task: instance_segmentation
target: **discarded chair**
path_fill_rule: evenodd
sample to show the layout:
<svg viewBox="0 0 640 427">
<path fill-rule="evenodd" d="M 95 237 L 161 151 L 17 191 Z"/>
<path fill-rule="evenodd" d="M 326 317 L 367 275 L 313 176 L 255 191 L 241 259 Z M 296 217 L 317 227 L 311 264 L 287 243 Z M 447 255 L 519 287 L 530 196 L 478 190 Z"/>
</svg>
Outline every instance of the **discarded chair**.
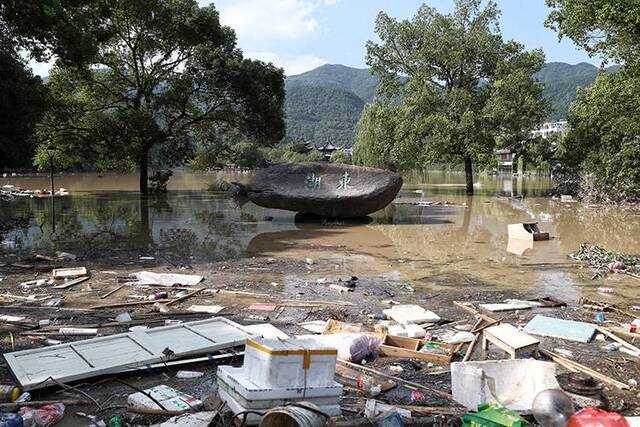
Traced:
<svg viewBox="0 0 640 427">
<path fill-rule="evenodd" d="M 536 222 L 534 223 L 526 223 L 508 224 L 508 233 L 509 239 L 518 239 L 530 241 L 542 241 L 549 240 L 549 233 L 544 233 L 539 230 L 538 223 Z"/>
</svg>

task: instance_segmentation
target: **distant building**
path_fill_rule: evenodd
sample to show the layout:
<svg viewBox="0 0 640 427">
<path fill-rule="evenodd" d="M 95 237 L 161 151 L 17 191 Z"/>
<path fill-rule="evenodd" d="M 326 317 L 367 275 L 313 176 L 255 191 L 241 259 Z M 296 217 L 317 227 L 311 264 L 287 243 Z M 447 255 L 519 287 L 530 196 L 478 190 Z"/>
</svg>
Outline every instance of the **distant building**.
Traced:
<svg viewBox="0 0 640 427">
<path fill-rule="evenodd" d="M 513 167 L 514 153 L 509 149 L 501 149 L 499 150 L 495 150 L 494 152 L 497 158 L 497 172 L 500 174 L 513 174 Z"/>
<path fill-rule="evenodd" d="M 320 146 L 316 146 L 316 149 L 321 152 L 326 159 L 329 159 L 333 153 L 334 152 L 343 148 L 334 145 L 327 141 L 326 143 Z"/>
<path fill-rule="evenodd" d="M 541 127 L 531 132 L 532 137 L 537 137 L 539 136 L 545 139 L 554 134 L 559 134 L 563 136 L 567 133 L 568 129 L 568 121 L 558 121 L 556 122 L 546 122 L 541 125 Z"/>
</svg>

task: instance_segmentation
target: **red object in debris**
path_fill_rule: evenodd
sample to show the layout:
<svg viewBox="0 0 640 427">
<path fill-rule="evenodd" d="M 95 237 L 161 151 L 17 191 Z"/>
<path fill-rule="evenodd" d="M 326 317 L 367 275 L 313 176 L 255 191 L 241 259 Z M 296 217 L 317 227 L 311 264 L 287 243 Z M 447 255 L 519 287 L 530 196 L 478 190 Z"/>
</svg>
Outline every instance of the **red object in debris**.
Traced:
<svg viewBox="0 0 640 427">
<path fill-rule="evenodd" d="M 411 392 L 411 401 L 417 401 L 423 399 L 425 396 L 424 392 L 416 391 L 415 390 Z"/>
<path fill-rule="evenodd" d="M 567 427 L 630 427 L 626 419 L 621 415 L 617 413 L 604 411 L 600 409 L 590 407 L 577 412 L 568 421 Z"/>
<path fill-rule="evenodd" d="M 248 308 L 249 310 L 260 311 L 271 312 L 275 310 L 277 306 L 277 305 L 273 304 L 255 303 L 251 304 Z"/>
</svg>

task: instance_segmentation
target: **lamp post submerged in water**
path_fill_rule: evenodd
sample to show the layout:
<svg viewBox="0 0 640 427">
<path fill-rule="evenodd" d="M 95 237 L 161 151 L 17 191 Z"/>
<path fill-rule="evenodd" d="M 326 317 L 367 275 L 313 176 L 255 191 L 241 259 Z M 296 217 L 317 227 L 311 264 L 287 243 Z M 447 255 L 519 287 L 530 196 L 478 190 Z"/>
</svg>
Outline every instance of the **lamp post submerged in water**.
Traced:
<svg viewBox="0 0 640 427">
<path fill-rule="evenodd" d="M 46 150 L 49 158 L 50 169 L 51 191 L 51 203 L 52 225 L 52 232 L 55 233 L 55 204 L 54 200 L 55 196 L 54 181 L 54 167 L 53 162 L 55 151 L 55 146 L 49 145 Z"/>
</svg>

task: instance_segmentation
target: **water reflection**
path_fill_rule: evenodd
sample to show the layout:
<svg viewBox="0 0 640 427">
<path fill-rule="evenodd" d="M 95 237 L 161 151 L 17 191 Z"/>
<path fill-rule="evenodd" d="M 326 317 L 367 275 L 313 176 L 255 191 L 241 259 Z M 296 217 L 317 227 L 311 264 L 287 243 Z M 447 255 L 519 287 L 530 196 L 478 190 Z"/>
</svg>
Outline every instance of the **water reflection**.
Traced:
<svg viewBox="0 0 640 427">
<path fill-rule="evenodd" d="M 2 222 L 16 225 L 0 231 L 0 258 L 33 252 L 68 251 L 93 261 L 124 264 L 137 260 L 140 255 L 153 255 L 175 265 L 256 255 L 323 258 L 335 260 L 335 264 L 351 272 L 384 276 L 393 271 L 405 280 L 432 287 L 455 284 L 465 286 L 510 286 L 525 289 L 535 287 L 545 290 L 564 286 L 567 295 L 574 295 L 576 286 L 595 287 L 595 282 L 584 282 L 572 274 L 520 267 L 524 263 L 561 262 L 584 241 L 627 253 L 640 253 L 640 214 L 636 211 L 617 209 L 593 209 L 576 203 L 568 204 L 536 196 L 546 193 L 545 178 L 483 177 L 477 196 L 469 197 L 464 192 L 463 175 L 409 176 L 397 202 L 372 215 L 369 223 L 357 223 L 304 221 L 293 213 L 262 208 L 249 203 L 240 208 L 222 194 L 198 190 L 213 179 L 211 175 L 186 178 L 178 176 L 181 183 L 192 183 L 197 189 L 171 191 L 163 197 L 142 198 L 132 192 L 113 191 L 78 194 L 56 200 L 57 226 L 53 234 L 50 225 L 50 211 L 47 199 L 22 199 L 0 204 Z M 553 237 L 551 241 L 535 243 L 524 251 L 508 251 L 507 223 L 536 222 Z M 411 203 L 421 200 L 450 202 L 446 205 L 419 206 Z M 13 184 L 27 186 L 13 178 Z"/>
</svg>

